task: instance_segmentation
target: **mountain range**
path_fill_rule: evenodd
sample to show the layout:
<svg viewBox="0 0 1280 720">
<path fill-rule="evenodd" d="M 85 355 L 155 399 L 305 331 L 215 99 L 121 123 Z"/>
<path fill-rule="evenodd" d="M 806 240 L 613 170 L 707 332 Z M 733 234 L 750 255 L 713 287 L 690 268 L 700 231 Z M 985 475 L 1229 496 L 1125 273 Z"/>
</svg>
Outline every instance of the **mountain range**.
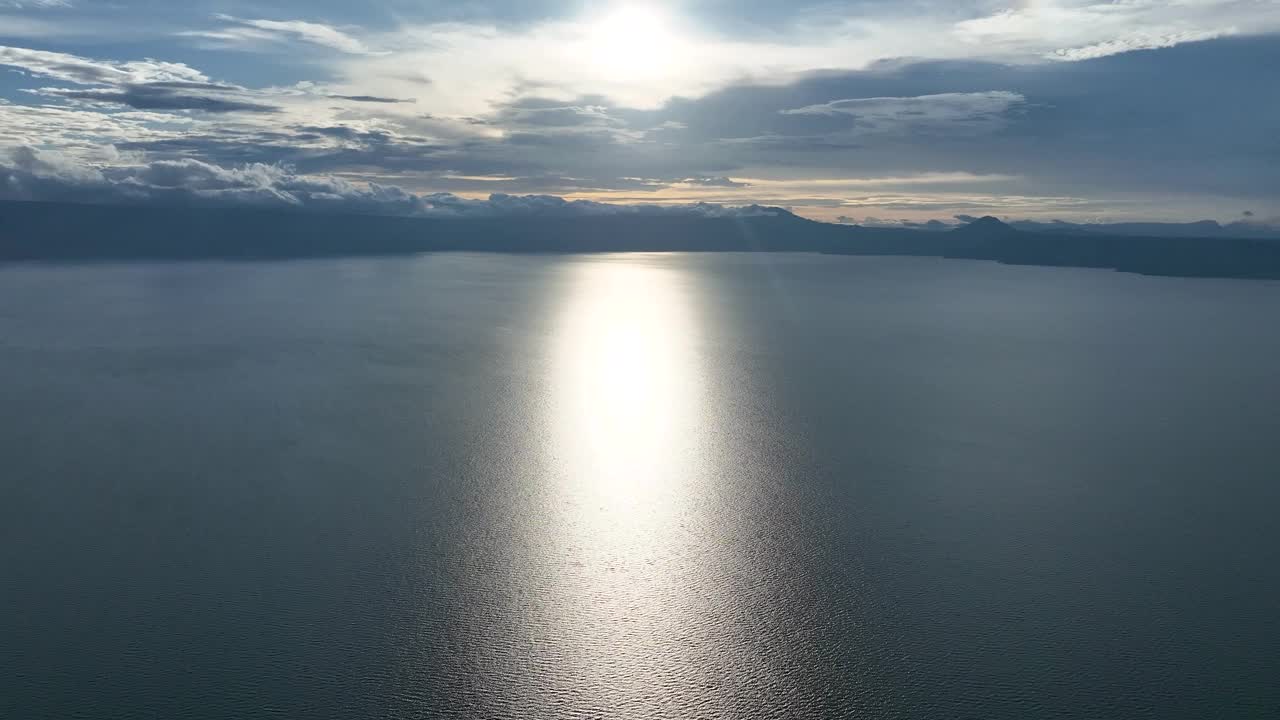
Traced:
<svg viewBox="0 0 1280 720">
<path fill-rule="evenodd" d="M 1239 238 L 1280 239 L 1280 226 L 1270 223 L 1247 221 L 1237 221 L 1223 224 L 1213 220 L 1205 220 L 1182 223 L 1154 222 L 1098 223 L 1072 223 L 1058 220 L 1046 222 L 1027 220 L 1009 221 L 1014 228 L 1034 232 L 1067 233 L 1081 233 L 1128 236 L 1166 237 Z"/>
<path fill-rule="evenodd" d="M 170 207 L 21 202 L 0 202 L 0 262 L 143 260 L 272 259 L 458 251 L 539 253 L 688 251 L 693 252 L 812 252 L 851 255 L 905 255 L 994 261 L 1012 264 L 1097 268 L 1153 275 L 1196 277 L 1280 279 L 1280 241 L 1234 237 L 1156 236 L 1046 229 L 1030 231 L 987 216 L 946 232 L 822 223 L 806 219 L 780 208 L 754 208 L 752 212 L 718 216 L 673 213 L 578 215 L 548 215 L 454 218 L 359 215 L 234 207 Z"/>
</svg>

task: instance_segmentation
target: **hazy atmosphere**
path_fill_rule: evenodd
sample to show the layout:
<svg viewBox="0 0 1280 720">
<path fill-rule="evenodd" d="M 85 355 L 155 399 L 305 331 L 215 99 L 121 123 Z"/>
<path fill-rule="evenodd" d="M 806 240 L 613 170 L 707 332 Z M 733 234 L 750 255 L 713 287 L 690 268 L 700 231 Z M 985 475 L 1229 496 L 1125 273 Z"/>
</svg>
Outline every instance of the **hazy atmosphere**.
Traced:
<svg viewBox="0 0 1280 720">
<path fill-rule="evenodd" d="M 500 214 L 556 198 L 489 198 L 490 194 L 541 195 L 615 203 L 779 204 L 814 219 L 871 224 L 953 222 L 957 214 L 1081 222 L 1212 220 L 1266 225 L 1280 215 L 1280 94 L 1272 88 L 1280 54 L 1280 3 L 1269 0 L 800 1 L 644 0 L 609 2 L 482 0 L 458 3 L 297 1 L 7 0 L 0 13 L 0 198 L 19 199 L 278 205 L 417 215 Z"/>
</svg>

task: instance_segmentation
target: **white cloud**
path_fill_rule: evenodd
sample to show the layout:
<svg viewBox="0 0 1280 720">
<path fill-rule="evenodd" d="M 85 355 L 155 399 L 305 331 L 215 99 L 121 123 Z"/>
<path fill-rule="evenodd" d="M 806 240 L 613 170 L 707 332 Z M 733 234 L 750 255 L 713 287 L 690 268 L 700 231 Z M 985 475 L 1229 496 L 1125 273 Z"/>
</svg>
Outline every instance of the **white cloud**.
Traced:
<svg viewBox="0 0 1280 720">
<path fill-rule="evenodd" d="M 146 112 L 129 112 L 105 113 L 86 110 L 45 105 L 19 105 L 0 100 L 0 126 L 5 128 L 3 145 L 55 146 L 81 157 L 98 152 L 103 146 L 110 147 L 112 143 L 163 140 L 178 137 L 195 123 L 191 119 Z"/>
<path fill-rule="evenodd" d="M 555 20 L 518 28 L 456 23 L 406 26 L 378 38 L 378 46 L 390 49 L 385 57 L 345 59 L 335 67 L 344 87 L 395 96 L 417 95 L 436 112 L 452 115 L 479 115 L 514 97 L 531 94 L 568 101 L 594 94 L 629 107 L 654 109 L 673 96 L 696 97 L 733 81 L 751 78 L 776 81 L 796 72 L 823 67 L 859 67 L 883 55 L 899 39 L 889 35 L 872 42 L 848 42 L 845 36 L 800 42 L 745 40 L 720 37 L 689 26 L 676 16 L 659 16 L 630 27 L 608 16 L 588 16 L 570 20 Z"/>
<path fill-rule="evenodd" d="M 0 7 L 5 7 L 19 9 L 30 9 L 69 8 L 73 3 L 69 0 L 5 0 L 0 3 Z"/>
<path fill-rule="evenodd" d="M 697 26 L 673 11 L 679 4 L 628 5 L 622 10 L 508 26 L 467 23 L 407 23 L 393 31 L 373 35 L 369 43 L 389 52 L 382 58 L 340 58 L 333 69 L 347 90 L 394 96 L 415 95 L 440 114 L 478 115 L 513 97 L 532 94 L 568 101 L 584 96 L 603 96 L 618 104 L 651 110 L 673 97 L 696 97 L 726 85 L 744 82 L 783 83 L 802 72 L 837 68 L 858 69 L 885 58 L 920 57 L 939 59 L 977 58 L 1018 62 L 1041 62 L 1047 57 L 1075 59 L 1147 47 L 1162 47 L 1227 34 L 1239 27 L 1260 33 L 1280 30 L 1280 2 L 1254 0 L 1039 0 L 991 14 L 991 2 L 961 2 L 942 13 L 907 13 L 825 4 L 774 28 L 767 35 L 727 36 L 707 26 Z"/>
<path fill-rule="evenodd" d="M 1239 27 L 1248 27 L 1252 33 L 1280 30 L 1280 3 L 1263 0 L 1042 0 L 957 22 L 952 34 L 974 52 L 990 54 L 1004 52 L 1038 55 L 1064 60 L 1085 59 L 1134 50 L 1171 46 L 1235 33 Z"/>
<path fill-rule="evenodd" d="M 1008 113 L 1025 103 L 1025 98 L 1017 93 L 1006 91 L 990 91 L 973 93 L 949 93 L 909 97 L 878 97 L 845 99 L 780 111 L 788 115 L 845 115 L 853 117 L 858 124 L 848 132 L 856 134 L 899 133 L 916 133 L 939 129 L 953 135 L 989 131 L 1006 125 Z"/>
<path fill-rule="evenodd" d="M 736 207 L 706 204 L 678 205 L 617 205 L 545 195 L 491 195 L 486 199 L 469 199 L 446 193 L 419 195 L 394 186 L 375 183 L 357 184 L 335 176 L 298 174 L 286 166 L 251 163 L 236 167 L 225 167 L 188 158 L 102 168 L 67 154 L 20 145 L 0 152 L 0 200 L 65 200 L 142 203 L 175 201 L 311 209 L 339 209 L 347 212 L 426 217 L 483 217 L 590 216 L 628 214 L 673 214 L 708 217 L 774 214 L 773 209 L 756 206 Z"/>
<path fill-rule="evenodd" d="M 34 75 L 85 85 L 118 85 L 163 82 L 182 82 L 209 83 L 209 78 L 202 73 L 184 64 L 151 60 L 122 62 L 91 59 L 65 53 L 6 46 L 0 46 L 0 64 L 19 68 Z"/>
<path fill-rule="evenodd" d="M 1127 172 L 1125 153 L 1147 152 L 1140 113 L 1124 112 L 1121 91 L 1094 114 L 1073 113 L 1070 102 L 1054 107 L 1053 83 L 1034 81 L 1037 75 L 1071 76 L 1089 69 L 1048 64 L 1047 60 L 1079 60 L 1214 37 L 1238 26 L 1255 33 L 1280 28 L 1280 3 L 1213 0 L 1094 2 L 1038 0 L 995 15 L 986 1 L 957 3 L 948 15 L 891 14 L 865 4 L 859 17 L 830 15 L 849 4 L 829 3 L 826 23 L 779 23 L 766 34 L 730 36 L 670 13 L 594 14 L 517 24 L 409 23 L 390 31 L 373 32 L 306 21 L 256 20 L 226 16 L 210 29 L 186 33 L 223 49 L 313 51 L 271 73 L 294 84 L 251 88 L 220 82 L 179 61 L 94 59 L 62 52 L 0 46 L 0 63 L 40 80 L 18 79 L 21 105 L 0 101 L 1 144 L 55 147 L 102 168 L 195 160 L 218 168 L 294 163 L 312 173 L 334 172 L 363 188 L 371 180 L 417 190 L 573 192 L 578 198 L 630 193 L 660 202 L 706 200 L 810 203 L 883 202 L 960 193 L 979 198 L 1032 185 L 1050 194 L 1070 194 L 1097 178 L 1110 189 L 1162 182 L 1192 188 L 1219 182 L 1225 193 L 1272 186 L 1274 175 L 1257 152 L 1210 173 Z M 979 58 L 1021 67 L 956 63 L 956 74 L 934 64 L 911 76 L 912 61 L 874 62 L 903 54 L 936 60 Z M 286 181 L 205 190 L 282 199 Z M 1048 116 L 1074 129 L 1041 142 L 1035 124 Z M 237 77 L 254 77 L 253 58 L 223 58 Z M 1160 111 L 1171 117 L 1182 109 L 1156 77 L 1154 87 L 1172 99 Z M 146 156 L 110 157 L 112 142 Z M 1090 90 L 1124 85 L 1087 77 Z M 1178 152 L 1149 152 L 1174 166 Z M 1247 122 L 1226 117 L 1219 126 L 1233 130 Z M 183 167 L 194 183 L 209 182 L 189 166 Z M 1205 156 L 1212 143 L 1197 141 L 1192 149 Z M 313 71 L 322 83 L 293 82 Z M 811 179 L 864 172 L 865 178 Z M 1215 44 L 1218 53 L 1249 43 Z M 864 67 L 859 73 L 810 71 Z M 1238 144 L 1266 142 L 1232 134 Z M 1018 133 L 994 132 L 1016 121 Z"/>
<path fill-rule="evenodd" d="M 45 179 L 65 182 L 69 184 L 90 185 L 105 183 L 105 178 L 100 170 L 71 156 L 55 151 L 43 151 L 27 146 L 20 146 L 6 150 L 9 170 Z"/>
<path fill-rule="evenodd" d="M 833 178 L 809 178 L 789 180 L 783 180 L 760 178 L 742 178 L 743 183 L 754 188 L 783 188 L 808 192 L 825 189 L 830 190 L 855 189 L 864 190 L 868 187 L 888 188 L 902 186 L 935 185 L 961 185 L 999 183 L 1019 180 L 1019 176 L 1002 174 L 978 174 L 963 172 L 933 172 L 899 176 L 847 177 Z"/>
<path fill-rule="evenodd" d="M 271 42 L 299 41 L 353 55 L 375 55 L 382 54 L 373 51 L 361 40 L 346 32 L 330 25 L 311 21 L 291 20 L 246 19 L 223 14 L 214 16 L 226 25 L 216 30 L 192 30 L 180 32 L 179 36 L 200 38 L 231 46 L 241 45 L 246 46 Z"/>
<path fill-rule="evenodd" d="M 1172 47 L 1181 43 L 1208 40 L 1238 33 L 1235 27 L 1217 30 L 1175 32 L 1163 35 L 1153 35 L 1146 33 L 1137 33 L 1124 37 L 1080 47 L 1058 49 L 1047 55 L 1050 59 L 1069 61 L 1087 60 L 1131 51 Z"/>
</svg>

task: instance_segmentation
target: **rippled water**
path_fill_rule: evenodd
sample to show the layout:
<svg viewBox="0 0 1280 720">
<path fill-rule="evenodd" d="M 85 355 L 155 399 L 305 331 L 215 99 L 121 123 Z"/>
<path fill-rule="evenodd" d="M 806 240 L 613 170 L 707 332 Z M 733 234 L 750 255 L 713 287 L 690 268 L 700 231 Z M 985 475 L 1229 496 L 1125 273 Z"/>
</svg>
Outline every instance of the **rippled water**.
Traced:
<svg viewBox="0 0 1280 720">
<path fill-rule="evenodd" d="M 8 718 L 416 718 L 423 717 L 814 718 L 1271 717 L 1280 714 L 1280 379 L 1280 283 L 1186 280 L 937 260 L 731 255 L 540 257 L 440 255 L 408 259 L 0 268 L 0 716 Z"/>
</svg>

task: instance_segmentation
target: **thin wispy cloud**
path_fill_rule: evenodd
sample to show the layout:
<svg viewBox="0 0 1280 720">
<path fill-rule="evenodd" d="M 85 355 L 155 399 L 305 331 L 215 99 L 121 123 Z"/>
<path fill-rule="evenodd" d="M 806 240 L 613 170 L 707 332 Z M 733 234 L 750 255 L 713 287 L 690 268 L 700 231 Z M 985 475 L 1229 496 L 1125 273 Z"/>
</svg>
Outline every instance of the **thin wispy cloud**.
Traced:
<svg viewBox="0 0 1280 720">
<path fill-rule="evenodd" d="M 781 110 L 783 115 L 810 116 L 847 116 L 853 122 L 846 132 L 857 135 L 896 133 L 918 134 L 933 131 L 953 134 L 990 132 L 1008 124 L 1011 114 L 1025 104 L 1025 98 L 1018 93 L 1006 91 L 990 91 L 974 93 L 948 93 L 910 97 L 880 97 L 844 99 L 798 108 Z"/>
<path fill-rule="evenodd" d="M 157 82 L 208 82 L 208 77 L 201 72 L 183 63 L 167 62 L 148 59 L 122 62 L 89 58 L 66 53 L 16 47 L 0 46 L 0 64 L 20 69 L 31 75 L 84 85 L 118 85 Z"/>
<path fill-rule="evenodd" d="M 142 110 L 197 110 L 213 113 L 247 112 L 262 113 L 275 113 L 279 108 L 260 103 L 237 99 L 238 89 L 200 83 L 152 83 L 113 88 L 79 89 L 57 88 L 41 88 L 32 92 L 43 96 L 111 105 L 120 105 Z"/>
<path fill-rule="evenodd" d="M 1057 60 L 1074 61 L 1091 59 L 1135 51 L 1165 48 L 1188 42 L 1198 42 L 1238 34 L 1237 28 L 1226 28 L 1218 30 L 1188 31 L 1175 32 L 1162 35 L 1154 35 L 1140 32 L 1124 37 L 1074 48 L 1061 48 L 1049 53 L 1046 57 Z"/>
<path fill-rule="evenodd" d="M 1016 53 L 1039 54 L 1052 59 L 1077 60 L 1137 50 L 1167 47 L 1234 34 L 1246 26 L 1252 32 L 1273 32 L 1280 28 L 1280 4 L 1264 0 L 1192 0 L 1169 2 L 1154 0 L 1044 0 L 1008 8 L 957 22 L 953 29 L 955 37 L 975 49 L 988 53 Z"/>
<path fill-rule="evenodd" d="M 71 0 L 3 0 L 0 4 L 0 8 L 25 9 L 69 8 L 74 5 Z"/>
<path fill-rule="evenodd" d="M 239 18 L 231 15 L 220 14 L 213 16 L 220 24 L 220 28 L 209 30 L 188 30 L 179 32 L 179 36 L 211 40 L 231 47 L 238 46 L 251 47 L 269 43 L 302 42 L 352 55 L 381 55 L 386 54 L 372 50 L 361 40 L 336 27 L 322 23 L 302 20 L 276 20 Z"/>
</svg>

